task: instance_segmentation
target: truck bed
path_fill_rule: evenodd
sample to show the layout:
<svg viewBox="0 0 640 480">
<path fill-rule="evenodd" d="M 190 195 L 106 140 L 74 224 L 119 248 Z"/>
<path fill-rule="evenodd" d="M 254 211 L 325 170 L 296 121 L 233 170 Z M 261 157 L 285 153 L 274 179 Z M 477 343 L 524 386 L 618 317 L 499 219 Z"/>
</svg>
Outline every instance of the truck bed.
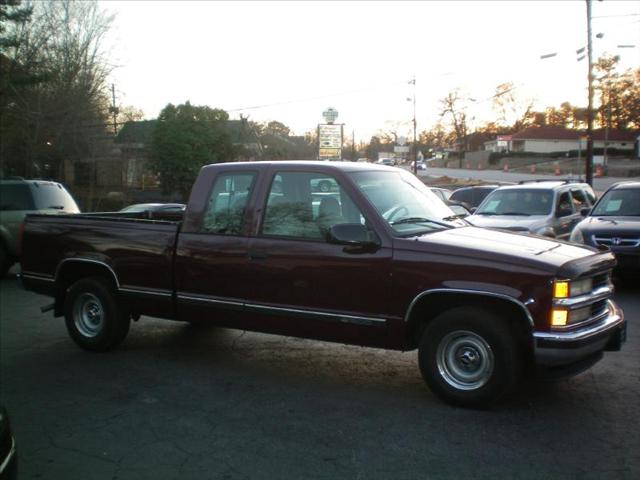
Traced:
<svg viewBox="0 0 640 480">
<path fill-rule="evenodd" d="M 70 268 L 88 268 L 92 265 L 109 268 L 119 293 L 154 292 L 160 297 L 171 300 L 174 291 L 173 278 L 173 256 L 181 221 L 140 219 L 141 214 L 100 213 L 68 215 L 28 215 L 25 224 L 22 254 L 22 275 L 25 286 L 41 293 L 51 294 L 50 289 L 59 284 L 60 277 Z"/>
</svg>

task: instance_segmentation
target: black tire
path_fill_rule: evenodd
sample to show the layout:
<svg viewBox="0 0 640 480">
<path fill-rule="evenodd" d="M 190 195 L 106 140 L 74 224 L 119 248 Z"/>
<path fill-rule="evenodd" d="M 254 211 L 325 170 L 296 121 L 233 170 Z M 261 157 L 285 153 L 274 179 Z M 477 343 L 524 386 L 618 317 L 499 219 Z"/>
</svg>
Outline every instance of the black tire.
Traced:
<svg viewBox="0 0 640 480">
<path fill-rule="evenodd" d="M 112 285 L 104 279 L 99 277 L 92 277 L 79 280 L 73 284 L 66 294 L 64 306 L 66 327 L 71 337 L 77 345 L 87 350 L 94 351 L 106 351 L 115 347 L 123 341 L 128 333 L 130 324 L 130 319 L 128 314 L 117 301 L 116 294 Z"/>
<path fill-rule="evenodd" d="M 419 364 L 422 376 L 432 392 L 444 401 L 457 406 L 470 407 L 485 406 L 515 388 L 520 378 L 522 364 L 518 345 L 508 323 L 493 313 L 483 309 L 471 307 L 459 307 L 442 313 L 430 323 L 424 331 L 419 346 Z"/>
<path fill-rule="evenodd" d="M 0 241 L 0 278 L 4 278 L 13 264 L 14 263 L 4 247 Z"/>
</svg>

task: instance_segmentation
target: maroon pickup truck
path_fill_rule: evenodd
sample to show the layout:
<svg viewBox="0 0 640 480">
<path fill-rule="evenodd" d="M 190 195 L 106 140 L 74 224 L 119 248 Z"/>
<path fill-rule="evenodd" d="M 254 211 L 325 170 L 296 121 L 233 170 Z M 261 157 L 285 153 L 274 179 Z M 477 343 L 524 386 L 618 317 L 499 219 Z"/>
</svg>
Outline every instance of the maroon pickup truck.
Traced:
<svg viewBox="0 0 640 480">
<path fill-rule="evenodd" d="M 614 254 L 550 239 L 473 227 L 457 217 L 413 175 L 397 168 L 366 164 L 331 162 L 221 163 L 203 167 L 194 185 L 183 219 L 135 218 L 130 214 L 29 215 L 23 237 L 22 280 L 26 289 L 54 297 L 53 314 L 64 317 L 72 340 L 85 349 L 103 351 L 120 344 L 128 333 L 130 321 L 143 315 L 190 322 L 204 321 L 227 327 L 399 350 L 419 349 L 419 367 L 427 385 L 442 399 L 461 406 L 488 403 L 512 388 L 523 375 L 543 371 L 554 376 L 584 371 L 603 356 L 603 351 L 621 349 L 627 327 L 621 311 L 612 300 L 610 273 L 615 264 Z"/>
</svg>

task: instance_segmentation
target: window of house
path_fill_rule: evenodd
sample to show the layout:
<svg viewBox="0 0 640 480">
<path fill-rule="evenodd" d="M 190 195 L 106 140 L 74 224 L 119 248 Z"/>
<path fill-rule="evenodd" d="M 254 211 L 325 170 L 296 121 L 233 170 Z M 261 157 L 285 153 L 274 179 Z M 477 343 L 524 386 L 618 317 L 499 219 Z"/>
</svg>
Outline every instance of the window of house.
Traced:
<svg viewBox="0 0 640 480">
<path fill-rule="evenodd" d="M 236 172 L 221 174 L 217 176 L 204 213 L 202 231 L 209 233 L 228 235 L 238 235 L 242 233 L 243 222 L 247 203 L 254 186 L 256 176 L 255 172 Z"/>
</svg>

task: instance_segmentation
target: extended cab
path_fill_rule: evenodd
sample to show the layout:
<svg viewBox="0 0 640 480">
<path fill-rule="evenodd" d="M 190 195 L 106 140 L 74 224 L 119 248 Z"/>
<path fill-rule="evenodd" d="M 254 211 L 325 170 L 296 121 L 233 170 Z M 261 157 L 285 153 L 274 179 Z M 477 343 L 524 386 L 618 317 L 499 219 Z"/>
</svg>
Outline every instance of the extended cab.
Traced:
<svg viewBox="0 0 640 480">
<path fill-rule="evenodd" d="M 189 322 L 204 321 L 227 327 L 400 350 L 419 349 L 419 369 L 432 391 L 448 402 L 463 405 L 488 403 L 515 386 L 524 373 L 542 369 L 557 373 L 575 373 L 597 362 L 605 350 L 618 350 L 625 339 L 625 319 L 613 300 L 610 273 L 616 262 L 612 253 L 533 236 L 476 228 L 459 219 L 416 178 L 404 170 L 380 165 L 334 162 L 222 163 L 203 167 L 195 183 L 182 221 L 131 218 L 131 214 L 83 214 L 71 216 L 28 216 L 24 234 L 23 283 L 27 289 L 54 297 L 54 315 L 64 316 L 69 333 L 78 345 L 89 350 L 108 350 L 126 337 L 131 319 L 145 315 Z M 336 187 L 321 190 L 322 180 Z"/>
</svg>

